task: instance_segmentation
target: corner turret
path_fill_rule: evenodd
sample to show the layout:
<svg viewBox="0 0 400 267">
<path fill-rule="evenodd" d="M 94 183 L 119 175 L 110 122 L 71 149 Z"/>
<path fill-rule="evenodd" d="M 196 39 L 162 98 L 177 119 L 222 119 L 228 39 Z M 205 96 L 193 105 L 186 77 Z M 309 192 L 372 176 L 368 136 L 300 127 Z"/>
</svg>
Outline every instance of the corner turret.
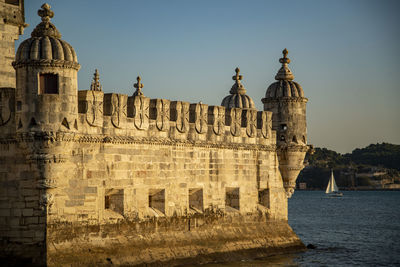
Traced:
<svg viewBox="0 0 400 267">
<path fill-rule="evenodd" d="M 61 39 L 61 35 L 57 29 L 49 20 L 55 15 L 48 4 L 42 4 L 42 9 L 38 11 L 38 15 L 42 18 L 42 22 L 32 31 L 30 38 L 22 42 L 17 51 L 15 60 L 12 64 L 16 71 L 16 93 L 15 98 L 16 104 L 15 108 L 16 112 L 16 128 L 17 132 L 45 131 L 65 131 L 76 130 L 78 109 L 77 104 L 77 73 L 80 67 L 77 61 L 77 57 L 75 52 L 71 45 Z"/>
<path fill-rule="evenodd" d="M 277 81 L 269 86 L 265 96 L 262 100 L 264 107 L 264 111 L 272 111 L 272 128 L 276 131 L 277 143 L 277 151 L 279 160 L 280 170 L 283 179 L 284 185 L 288 198 L 293 194 L 295 186 L 295 182 L 299 173 L 304 167 L 303 163 L 305 155 L 308 149 L 307 142 L 306 115 L 306 104 L 308 100 L 304 95 L 303 89 L 298 83 L 294 82 L 294 76 L 288 66 L 290 60 L 287 56 L 289 50 L 283 49 L 283 57 L 278 61 L 283 64 L 275 77 Z"/>
</svg>

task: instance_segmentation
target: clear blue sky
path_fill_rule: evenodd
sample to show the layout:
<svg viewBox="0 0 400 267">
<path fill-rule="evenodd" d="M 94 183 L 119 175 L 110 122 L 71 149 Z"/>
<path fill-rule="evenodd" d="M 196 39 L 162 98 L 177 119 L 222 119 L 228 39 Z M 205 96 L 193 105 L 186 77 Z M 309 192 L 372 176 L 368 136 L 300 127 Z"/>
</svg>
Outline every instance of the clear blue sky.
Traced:
<svg viewBox="0 0 400 267">
<path fill-rule="evenodd" d="M 261 100 L 280 66 L 278 61 L 284 48 L 289 49 L 290 66 L 297 82 L 301 84 L 309 101 L 307 106 L 309 143 L 344 153 L 371 143 L 382 142 L 400 143 L 400 90 L 399 86 L 400 54 L 400 1 L 369 1 L 365 0 L 305 1 L 195 1 L 191 0 L 147 1 L 98 1 L 70 0 L 66 1 L 48 0 L 56 16 L 52 20 L 62 34 L 62 38 L 75 48 L 81 68 L 78 82 L 79 90 L 89 89 L 94 69 L 99 68 L 104 91 L 122 93 L 131 95 L 134 90 L 132 86 L 138 74 L 142 76 L 144 94 L 149 97 L 219 105 L 224 97 L 229 94 L 235 67 L 239 66 L 244 77 L 243 83 L 259 109 L 263 109 Z M 30 25 L 17 43 L 29 37 L 31 32 L 40 21 L 37 12 L 44 0 L 25 0 L 26 22 Z"/>
</svg>

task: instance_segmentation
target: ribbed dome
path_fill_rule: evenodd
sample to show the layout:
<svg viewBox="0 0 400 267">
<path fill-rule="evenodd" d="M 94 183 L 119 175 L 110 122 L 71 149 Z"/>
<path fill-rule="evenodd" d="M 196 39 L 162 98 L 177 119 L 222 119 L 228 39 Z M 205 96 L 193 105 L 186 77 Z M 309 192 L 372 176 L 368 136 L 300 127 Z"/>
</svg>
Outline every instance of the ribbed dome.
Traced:
<svg viewBox="0 0 400 267">
<path fill-rule="evenodd" d="M 72 46 L 65 41 L 51 36 L 45 36 L 41 37 L 32 37 L 22 42 L 19 47 L 17 51 L 16 58 L 16 63 L 23 62 L 30 60 L 40 60 L 44 59 L 53 60 L 63 60 L 78 63 L 76 54 Z"/>
<path fill-rule="evenodd" d="M 222 101 L 221 106 L 223 106 L 227 108 L 234 108 L 251 109 L 255 109 L 254 101 L 252 100 L 250 96 L 246 95 L 246 90 L 242 83 L 241 85 L 242 75 L 239 75 L 240 70 L 241 69 L 237 68 L 235 69 L 236 75 L 231 78 L 236 81 L 235 82 L 230 91 L 230 95 L 225 97 Z"/>
<path fill-rule="evenodd" d="M 288 66 L 291 60 L 287 57 L 288 51 L 287 49 L 284 49 L 283 52 L 284 57 L 279 60 L 282 65 L 277 74 L 274 78 L 278 81 L 273 83 L 268 87 L 266 92 L 265 99 L 288 97 L 299 98 L 299 97 L 304 98 L 304 92 L 302 88 L 298 83 L 293 81 L 294 77 L 293 73 L 291 71 Z M 263 101 L 264 103 L 264 98 Z"/>
<path fill-rule="evenodd" d="M 38 24 L 31 34 L 31 38 L 24 41 L 20 45 L 17 51 L 15 60 L 12 66 L 17 67 L 24 64 L 52 64 L 79 68 L 76 54 L 72 46 L 65 41 L 60 39 L 61 35 L 55 26 L 49 20 L 54 16 L 54 12 L 50 10 L 50 6 L 48 4 L 44 4 L 38 13 L 42 18 L 42 22 Z"/>
<path fill-rule="evenodd" d="M 234 94 L 232 95 L 226 96 L 223 100 L 221 104 L 221 106 L 223 106 L 227 108 L 237 108 L 250 109 L 254 109 L 255 107 L 253 100 L 247 95 Z"/>
<path fill-rule="evenodd" d="M 297 82 L 284 80 L 279 80 L 268 87 L 265 97 L 268 98 L 292 97 L 304 97 L 304 93 L 302 88 Z"/>
</svg>

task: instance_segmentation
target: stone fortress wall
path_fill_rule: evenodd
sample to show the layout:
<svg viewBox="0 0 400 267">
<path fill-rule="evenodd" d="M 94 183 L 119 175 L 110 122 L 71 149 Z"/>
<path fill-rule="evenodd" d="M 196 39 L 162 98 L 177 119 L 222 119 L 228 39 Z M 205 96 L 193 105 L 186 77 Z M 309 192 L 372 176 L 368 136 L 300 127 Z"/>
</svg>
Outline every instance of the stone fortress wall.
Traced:
<svg viewBox="0 0 400 267">
<path fill-rule="evenodd" d="M 24 14 L 23 1 L 13 0 L 0 0 L 0 71 L 0 87 L 6 87 L 15 88 L 15 71 L 10 63 L 15 60 L 15 42 L 23 32 L 24 28 L 28 26 L 25 22 Z"/>
<path fill-rule="evenodd" d="M 168 263 L 172 264 L 209 261 L 266 255 L 291 249 L 301 249 L 305 247 L 287 224 L 287 199 L 293 192 L 293 184 L 303 165 L 304 156 L 307 151 L 305 125 L 305 99 L 301 87 L 292 88 L 293 98 L 284 93 L 280 97 L 275 93 L 283 89 L 276 85 L 274 94 L 268 89 L 264 104 L 265 111 L 257 111 L 240 81 L 242 77 L 237 69 L 230 95 L 222 101 L 224 106 L 211 106 L 204 104 L 146 98 L 142 92 L 143 84 L 138 76 L 134 96 L 102 92 L 97 69 L 90 90 L 77 91 L 77 73 L 79 66 L 75 52 L 69 44 L 60 39 L 61 35 L 50 21 L 54 14 L 48 5 L 43 5 L 39 13 L 43 20 L 32 33 L 32 37 L 21 43 L 13 63 L 16 73 L 16 88 L 1 88 L 0 125 L 0 244 L 3 251 L 2 257 L 30 258 L 34 264 L 57 265 L 76 263 L 102 265 L 111 262 L 118 264 Z M 279 73 L 287 73 L 287 60 L 284 54 L 284 64 Z M 296 108 L 286 108 L 287 104 L 274 103 L 288 103 Z M 291 128 L 285 132 L 282 125 Z M 273 112 L 284 113 L 277 117 Z"/>
</svg>

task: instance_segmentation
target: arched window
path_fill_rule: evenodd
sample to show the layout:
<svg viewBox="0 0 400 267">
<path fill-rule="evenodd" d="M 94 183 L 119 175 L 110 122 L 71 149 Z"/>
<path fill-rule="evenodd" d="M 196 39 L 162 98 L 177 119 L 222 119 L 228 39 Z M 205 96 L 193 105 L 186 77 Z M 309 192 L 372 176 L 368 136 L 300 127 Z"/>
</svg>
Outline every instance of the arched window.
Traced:
<svg viewBox="0 0 400 267">
<path fill-rule="evenodd" d="M 292 142 L 297 143 L 297 139 L 295 135 L 294 135 L 292 139 Z"/>
<path fill-rule="evenodd" d="M 281 135 L 280 140 L 281 141 L 285 142 L 285 136 L 283 135 Z"/>
<path fill-rule="evenodd" d="M 303 134 L 302 140 L 303 138 L 303 143 L 306 144 L 306 139 L 304 135 Z"/>
</svg>

